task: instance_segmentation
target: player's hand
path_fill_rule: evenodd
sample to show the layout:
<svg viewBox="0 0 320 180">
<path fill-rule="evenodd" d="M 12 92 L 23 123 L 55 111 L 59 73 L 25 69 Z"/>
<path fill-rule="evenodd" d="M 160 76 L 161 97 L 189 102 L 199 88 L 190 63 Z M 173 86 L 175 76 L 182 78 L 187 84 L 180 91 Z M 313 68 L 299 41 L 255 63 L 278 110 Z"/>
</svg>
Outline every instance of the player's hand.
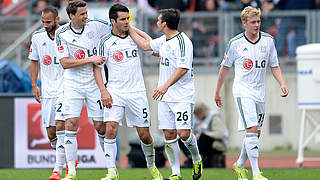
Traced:
<svg viewBox="0 0 320 180">
<path fill-rule="evenodd" d="M 222 99 L 219 93 L 216 93 L 214 100 L 215 100 L 216 104 L 218 107 L 222 107 L 223 105 Z"/>
<path fill-rule="evenodd" d="M 93 62 L 91 62 L 97 65 L 102 65 L 106 60 L 107 59 L 103 56 L 97 56 L 93 57 Z"/>
<path fill-rule="evenodd" d="M 41 103 L 41 96 L 40 89 L 37 87 L 33 87 L 32 89 L 33 95 L 35 99 L 38 103 Z"/>
<path fill-rule="evenodd" d="M 286 86 L 284 84 L 282 87 L 281 85 L 281 89 L 282 93 L 281 96 L 284 97 L 286 97 L 287 96 L 289 92 Z"/>
<path fill-rule="evenodd" d="M 163 97 L 166 92 L 167 92 L 168 88 L 166 85 L 162 85 L 160 86 L 154 90 L 154 93 L 152 97 L 154 100 L 162 100 Z"/>
<path fill-rule="evenodd" d="M 113 103 L 113 101 L 112 97 L 108 91 L 105 91 L 101 92 L 101 99 L 104 107 L 109 108 L 111 108 Z"/>
<path fill-rule="evenodd" d="M 200 133 L 196 133 L 195 138 L 196 136 L 196 138 L 198 141 L 200 137 Z"/>
</svg>

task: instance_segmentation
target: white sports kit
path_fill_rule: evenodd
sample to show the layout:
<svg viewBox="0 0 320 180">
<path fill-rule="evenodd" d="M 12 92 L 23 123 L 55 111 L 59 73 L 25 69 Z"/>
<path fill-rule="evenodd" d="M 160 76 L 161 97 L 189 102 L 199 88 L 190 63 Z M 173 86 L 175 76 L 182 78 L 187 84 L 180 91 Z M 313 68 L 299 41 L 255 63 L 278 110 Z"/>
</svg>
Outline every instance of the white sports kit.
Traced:
<svg viewBox="0 0 320 180">
<path fill-rule="evenodd" d="M 129 127 L 137 126 L 138 127 L 150 127 L 150 112 L 146 94 L 146 90 L 141 69 L 140 58 L 138 52 L 138 48 L 130 36 L 120 37 L 112 33 L 110 33 L 102 38 L 99 43 L 98 54 L 100 56 L 105 56 L 106 60 L 105 64 L 100 66 L 102 69 L 102 74 L 104 82 L 108 91 L 111 95 L 113 100 L 112 108 L 104 108 L 104 121 L 115 121 L 122 125 L 121 121 L 125 113 L 127 125 Z"/>
<path fill-rule="evenodd" d="M 150 41 L 150 45 L 153 51 L 160 54 L 159 73 L 159 77 L 158 86 L 163 85 L 173 74 L 178 68 L 184 68 L 188 69 L 187 73 L 171 86 L 161 100 L 158 105 L 158 109 L 159 129 L 191 129 L 192 122 L 193 106 L 195 99 L 194 79 L 193 74 L 193 68 L 192 64 L 193 60 L 193 47 L 192 43 L 188 37 L 182 32 L 167 40 L 165 35 Z M 174 116 L 175 122 L 171 122 Z"/>
<path fill-rule="evenodd" d="M 275 67 L 279 66 L 279 64 L 273 37 L 266 33 L 260 31 L 259 40 L 255 43 L 250 42 L 245 36 L 243 32 L 230 40 L 226 52 L 224 59 L 220 65 L 231 67 L 234 63 L 235 69 L 235 75 L 233 87 L 233 92 L 239 115 L 238 129 L 241 130 L 254 126 L 258 126 L 258 129 L 261 130 L 265 112 L 265 98 L 266 76 L 266 69 L 268 66 Z"/>
<path fill-rule="evenodd" d="M 66 69 L 64 75 L 64 102 L 63 111 L 66 117 L 66 118 L 79 117 L 81 112 L 84 100 L 85 100 L 88 112 L 88 116 L 93 118 L 95 120 L 102 121 L 103 112 L 100 92 L 95 81 L 93 71 L 93 66 L 91 63 L 82 66 Z M 79 30 L 73 29 L 71 26 L 71 22 L 60 27 L 56 32 L 56 50 L 58 59 L 65 58 L 76 59 L 80 60 L 86 58 L 97 55 L 97 46 L 100 38 L 111 31 L 111 24 L 108 23 L 102 20 L 87 20 L 86 26 Z"/>
<path fill-rule="evenodd" d="M 31 42 L 31 46 L 28 59 L 39 61 L 40 66 L 41 90 L 41 103 L 42 119 L 42 123 L 43 127 L 55 126 L 55 120 L 65 120 L 61 112 L 60 103 L 62 103 L 63 92 L 63 88 L 62 84 L 63 80 L 63 75 L 64 71 L 58 60 L 56 56 L 54 39 L 51 38 L 44 28 L 34 32 L 32 36 Z"/>
</svg>

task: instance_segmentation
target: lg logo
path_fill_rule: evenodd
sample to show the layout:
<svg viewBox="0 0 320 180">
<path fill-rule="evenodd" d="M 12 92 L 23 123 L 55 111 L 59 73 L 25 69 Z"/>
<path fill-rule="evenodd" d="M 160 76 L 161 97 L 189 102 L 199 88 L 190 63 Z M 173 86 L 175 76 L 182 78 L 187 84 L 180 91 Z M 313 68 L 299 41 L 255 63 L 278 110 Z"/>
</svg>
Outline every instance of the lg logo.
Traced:
<svg viewBox="0 0 320 180">
<path fill-rule="evenodd" d="M 250 59 L 245 59 L 243 62 L 243 67 L 248 70 L 252 69 L 253 65 L 253 61 Z M 255 68 L 265 68 L 266 66 L 266 61 L 264 60 L 260 61 L 260 62 L 256 60 L 255 63 Z"/>
</svg>

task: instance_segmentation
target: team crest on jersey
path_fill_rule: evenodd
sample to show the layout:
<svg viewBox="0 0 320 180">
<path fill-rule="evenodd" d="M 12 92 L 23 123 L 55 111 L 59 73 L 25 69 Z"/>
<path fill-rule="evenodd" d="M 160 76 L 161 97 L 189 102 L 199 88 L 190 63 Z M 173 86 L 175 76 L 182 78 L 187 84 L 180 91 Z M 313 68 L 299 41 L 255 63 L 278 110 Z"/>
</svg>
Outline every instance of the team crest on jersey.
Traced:
<svg viewBox="0 0 320 180">
<path fill-rule="evenodd" d="M 253 65 L 253 61 L 250 59 L 245 59 L 243 62 L 243 67 L 248 70 L 252 69 Z"/>
<path fill-rule="evenodd" d="M 31 47 L 29 52 L 32 53 L 32 49 Z"/>
<path fill-rule="evenodd" d="M 76 51 L 74 57 L 77 59 L 84 59 L 85 57 L 85 52 L 82 50 L 80 49 Z"/>
<path fill-rule="evenodd" d="M 62 45 L 58 47 L 58 51 L 61 53 L 65 52 L 64 51 L 64 47 Z"/>
<path fill-rule="evenodd" d="M 45 55 L 44 57 L 43 55 L 42 61 L 43 59 L 43 64 L 48 66 L 49 65 L 52 63 L 52 59 L 49 55 Z"/>
<path fill-rule="evenodd" d="M 116 62 L 119 62 L 123 60 L 123 56 L 124 57 L 122 52 L 120 51 L 116 51 L 115 53 L 114 51 L 113 57 Z"/>
</svg>

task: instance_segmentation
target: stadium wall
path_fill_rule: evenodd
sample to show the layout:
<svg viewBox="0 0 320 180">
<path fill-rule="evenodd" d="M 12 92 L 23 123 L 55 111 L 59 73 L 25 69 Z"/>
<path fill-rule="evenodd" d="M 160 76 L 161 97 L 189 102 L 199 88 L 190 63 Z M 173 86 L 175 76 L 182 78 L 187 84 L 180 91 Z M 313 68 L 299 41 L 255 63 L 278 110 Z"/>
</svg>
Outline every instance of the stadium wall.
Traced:
<svg viewBox="0 0 320 180">
<path fill-rule="evenodd" d="M 5 96 L 1 96 L 0 99 L 0 112 L 1 116 L 0 125 L 0 142 L 1 146 L 0 151 L 0 168 L 11 168 L 13 167 L 14 153 L 14 139 L 14 130 L 13 132 L 14 123 L 13 118 L 14 120 L 13 114 L 14 116 L 13 109 L 14 111 L 13 104 L 13 98 L 11 97 Z"/>
</svg>

